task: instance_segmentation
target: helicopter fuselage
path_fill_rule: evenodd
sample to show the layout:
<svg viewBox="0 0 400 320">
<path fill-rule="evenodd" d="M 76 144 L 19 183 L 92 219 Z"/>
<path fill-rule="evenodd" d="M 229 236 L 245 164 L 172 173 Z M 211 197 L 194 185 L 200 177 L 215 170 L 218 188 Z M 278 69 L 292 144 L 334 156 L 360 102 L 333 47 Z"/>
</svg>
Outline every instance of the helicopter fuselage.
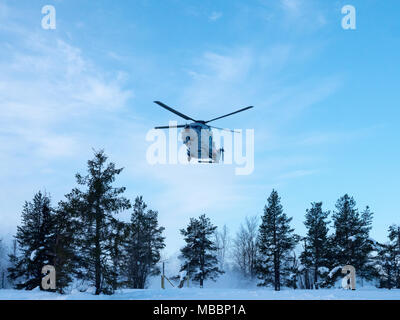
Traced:
<svg viewBox="0 0 400 320">
<path fill-rule="evenodd" d="M 218 163 L 221 155 L 221 150 L 217 150 L 214 143 L 213 139 L 213 135 L 212 131 L 210 127 L 202 123 L 196 122 L 197 123 L 192 123 L 185 126 L 181 134 L 183 143 L 185 144 L 188 149 L 187 152 L 189 162 L 191 158 L 197 159 L 201 162 L 214 162 Z"/>
</svg>

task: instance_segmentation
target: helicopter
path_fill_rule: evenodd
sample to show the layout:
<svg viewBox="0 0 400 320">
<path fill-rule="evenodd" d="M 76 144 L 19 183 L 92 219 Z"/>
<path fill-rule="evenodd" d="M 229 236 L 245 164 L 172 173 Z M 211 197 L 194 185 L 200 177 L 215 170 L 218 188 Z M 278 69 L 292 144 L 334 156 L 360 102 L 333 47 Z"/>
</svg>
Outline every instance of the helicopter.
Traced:
<svg viewBox="0 0 400 320">
<path fill-rule="evenodd" d="M 181 135 L 183 143 L 187 148 L 188 163 L 193 158 L 198 159 L 198 163 L 219 163 L 220 159 L 223 161 L 224 155 L 224 149 L 222 148 L 217 150 L 213 139 L 212 127 L 213 129 L 229 131 L 234 133 L 238 131 L 211 126 L 208 123 L 245 111 L 254 107 L 250 106 L 241 109 L 207 121 L 201 120 L 196 120 L 178 111 L 159 101 L 154 101 L 154 103 L 188 121 L 192 121 L 194 122 L 184 125 L 168 126 L 158 126 L 154 128 L 157 129 L 183 128 Z"/>
</svg>

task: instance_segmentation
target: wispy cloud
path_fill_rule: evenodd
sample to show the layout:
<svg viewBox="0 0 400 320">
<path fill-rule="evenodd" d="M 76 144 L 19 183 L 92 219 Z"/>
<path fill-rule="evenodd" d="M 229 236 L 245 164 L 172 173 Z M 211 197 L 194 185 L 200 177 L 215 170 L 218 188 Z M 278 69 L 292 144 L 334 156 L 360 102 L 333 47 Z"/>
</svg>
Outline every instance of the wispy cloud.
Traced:
<svg viewBox="0 0 400 320">
<path fill-rule="evenodd" d="M 132 90 L 125 88 L 124 77 L 119 71 L 106 71 L 86 56 L 79 47 L 68 42 L 59 34 L 49 34 L 45 37 L 37 30 L 30 30 L 22 24 L 16 24 L 4 8 L 4 3 L 0 1 L 0 19 L 2 14 L 8 15 L 0 27 L 2 33 L 5 37 L 0 46 L 0 175 L 2 179 L 0 186 L 1 201 L 0 225 L 1 233 L 7 232 L 18 223 L 20 209 L 24 200 L 28 199 L 40 188 L 50 188 L 51 193 L 57 195 L 55 202 L 66 192 L 66 180 L 73 184 L 73 162 L 85 163 L 86 154 L 90 154 L 92 147 L 103 147 L 110 137 L 103 124 L 106 117 L 109 130 L 113 129 L 115 116 L 118 112 L 122 112 L 127 103 L 133 96 Z M 119 135 L 119 125 L 115 131 Z"/>
<path fill-rule="evenodd" d="M 9 13 L 9 9 L 7 5 L 2 1 L 0 1 L 0 17 L 6 17 Z"/>
<path fill-rule="evenodd" d="M 322 27 L 326 24 L 326 14 L 322 8 L 321 1 L 311 0 L 279 0 L 275 1 L 263 0 L 259 0 L 261 6 L 256 13 L 258 15 L 262 15 L 264 19 L 286 30 L 290 30 L 290 32 L 295 32 L 307 30 L 308 31 L 314 31 Z"/>
<path fill-rule="evenodd" d="M 302 8 L 303 4 L 301 0 L 280 0 L 281 5 L 284 10 L 292 14 L 294 14 L 298 15 L 300 12 Z"/>
<path fill-rule="evenodd" d="M 326 145 L 330 145 L 340 143 L 349 143 L 357 139 L 364 138 L 374 133 L 382 127 L 380 126 L 372 126 L 372 127 L 350 130 L 343 130 L 335 132 L 315 132 L 311 133 L 304 137 L 297 137 L 297 144 L 301 146 L 309 146 Z"/>
<path fill-rule="evenodd" d="M 100 111 L 104 112 L 123 107 L 132 96 L 132 92 L 123 88 L 118 76 L 108 77 L 92 63 L 84 57 L 79 49 L 59 39 L 52 41 L 27 31 L 25 39 L 13 45 L 9 55 L 3 59 L 1 66 L 2 72 L 0 76 L 0 115 L 1 133 L 9 135 L 8 143 L 13 144 L 26 142 L 27 146 L 36 146 L 35 154 L 47 157 L 71 155 L 76 149 L 78 142 L 73 133 L 74 128 L 77 129 L 78 123 L 82 123 L 94 116 Z M 61 125 L 69 127 L 68 132 L 62 132 L 57 128 Z"/>
<path fill-rule="evenodd" d="M 192 79 L 183 90 L 183 93 L 179 102 L 183 105 L 187 106 L 193 110 L 202 110 L 202 113 L 215 113 L 216 108 L 223 108 L 219 111 L 227 110 L 233 106 L 238 105 L 245 102 L 239 97 L 245 95 L 237 90 L 248 76 L 249 71 L 252 67 L 253 61 L 252 53 L 246 48 L 235 49 L 228 55 L 209 51 L 196 58 L 193 63 L 188 72 Z"/>
<path fill-rule="evenodd" d="M 210 14 L 209 18 L 211 21 L 215 21 L 221 18 L 222 17 L 222 13 L 220 12 L 214 11 Z"/>
</svg>

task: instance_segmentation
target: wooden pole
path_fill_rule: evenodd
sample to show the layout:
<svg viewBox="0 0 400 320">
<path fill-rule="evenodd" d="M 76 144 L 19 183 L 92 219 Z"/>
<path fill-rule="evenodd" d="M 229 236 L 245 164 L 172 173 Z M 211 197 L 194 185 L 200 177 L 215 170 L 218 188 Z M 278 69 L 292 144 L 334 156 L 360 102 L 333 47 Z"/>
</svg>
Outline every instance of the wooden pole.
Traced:
<svg viewBox="0 0 400 320">
<path fill-rule="evenodd" d="M 172 287 L 175 287 L 172 282 L 167 278 L 169 277 L 165 277 L 169 283 L 170 283 Z"/>
<path fill-rule="evenodd" d="M 165 289 L 165 279 L 164 281 L 165 273 L 165 264 L 163 261 L 163 269 L 161 279 L 161 288 L 164 289 Z"/>
<path fill-rule="evenodd" d="M 187 286 L 189 289 L 189 284 L 190 272 L 189 274 L 190 270 L 190 262 L 188 262 L 187 278 Z"/>
</svg>

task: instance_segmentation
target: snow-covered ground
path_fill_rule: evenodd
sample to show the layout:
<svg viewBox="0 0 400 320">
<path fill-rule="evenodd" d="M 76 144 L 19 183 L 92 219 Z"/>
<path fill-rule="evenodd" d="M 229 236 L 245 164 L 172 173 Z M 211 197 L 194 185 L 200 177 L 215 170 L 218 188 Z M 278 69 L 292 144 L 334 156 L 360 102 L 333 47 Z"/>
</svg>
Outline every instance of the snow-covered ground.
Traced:
<svg viewBox="0 0 400 320">
<path fill-rule="evenodd" d="M 37 290 L 30 291 L 10 290 L 6 289 L 0 290 L 0 300 L 209 300 L 294 300 L 400 300 L 400 290 L 390 290 L 371 288 L 362 288 L 355 291 L 339 289 L 305 290 L 297 290 L 287 289 L 277 292 L 270 289 L 261 288 L 251 289 L 208 289 L 190 288 L 176 289 L 173 288 L 165 290 L 157 289 L 133 290 L 123 290 L 111 296 L 102 295 L 97 296 L 87 293 L 82 293 L 74 290 L 71 294 L 63 295 L 45 292 Z"/>
</svg>

